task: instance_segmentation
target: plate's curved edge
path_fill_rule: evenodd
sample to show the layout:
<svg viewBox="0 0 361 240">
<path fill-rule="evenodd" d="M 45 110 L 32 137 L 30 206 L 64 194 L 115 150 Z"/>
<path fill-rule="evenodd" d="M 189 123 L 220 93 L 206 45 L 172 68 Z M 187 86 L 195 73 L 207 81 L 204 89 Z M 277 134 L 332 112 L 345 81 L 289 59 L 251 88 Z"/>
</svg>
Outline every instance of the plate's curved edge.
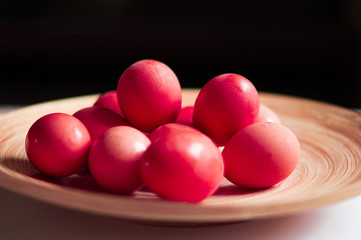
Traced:
<svg viewBox="0 0 361 240">
<path fill-rule="evenodd" d="M 164 225 L 173 223 L 178 225 L 199 224 L 206 224 L 227 222 L 238 222 L 253 219 L 269 218 L 279 216 L 283 216 L 300 212 L 307 210 L 311 210 L 318 207 L 344 200 L 361 194 L 361 187 L 359 191 L 355 191 L 354 189 L 345 191 L 341 195 L 330 196 L 319 204 L 309 201 L 308 206 L 304 207 L 305 202 L 301 203 L 302 206 L 297 207 L 297 203 L 292 211 L 284 212 L 280 211 L 270 212 L 266 214 L 259 213 L 258 215 L 253 214 L 252 216 L 243 215 L 238 217 L 228 217 L 215 219 L 207 218 L 191 219 L 187 218 L 170 220 L 168 216 L 159 216 L 155 219 L 148 216 L 133 215 L 125 214 L 115 214 L 110 211 L 105 214 L 110 216 L 125 220 L 131 220 L 136 222 L 160 224 Z M 86 104 L 96 99 L 97 95 L 90 95 L 88 96 L 84 96 L 57 100 L 33 105 L 16 110 L 13 111 L 0 116 L 0 122 L 4 119 L 6 119 L 19 116 L 25 112 L 31 111 L 34 109 L 43 108 L 44 111 L 47 111 L 49 106 L 54 103 L 62 103 L 66 104 L 74 100 L 85 100 L 80 105 Z M 50 201 L 47 199 L 40 197 L 36 194 L 30 194 L 26 192 L 17 191 L 13 189 L 9 189 L 9 190 L 23 194 L 33 198 L 60 206 L 76 209 L 97 214 L 104 215 L 104 212 L 100 212 L 96 210 L 86 207 L 81 208 L 77 205 L 68 205 L 61 202 L 57 202 L 56 200 Z M 295 100 L 307 103 L 314 104 L 313 100 L 292 97 L 283 95 L 268 93 L 260 93 L 261 98 L 266 100 L 275 96 L 279 96 L 287 100 Z M 326 108 L 340 110 L 351 115 L 360 116 L 359 120 L 361 121 L 361 117 L 357 112 L 327 103 L 317 102 Z M 179 203 L 175 203 L 169 202 L 169 206 L 179 205 Z M 206 207 L 214 209 L 218 206 L 206 205 Z M 222 206 L 217 208 L 222 210 Z M 75 194 L 80 194 L 76 192 Z"/>
<path fill-rule="evenodd" d="M 207 226 L 237 223 L 252 220 L 256 220 L 269 219 L 277 217 L 284 217 L 313 210 L 318 208 L 327 206 L 338 202 L 343 201 L 361 194 L 361 190 L 357 193 L 353 192 L 349 192 L 349 194 L 334 195 L 333 197 L 323 199 L 323 201 L 312 201 L 292 202 L 293 208 L 286 211 L 278 210 L 278 206 L 269 206 L 266 208 L 273 208 L 274 212 L 262 212 L 261 208 L 255 211 L 254 209 L 247 209 L 252 213 L 248 215 L 244 214 L 227 216 L 221 216 L 221 215 L 192 218 L 186 217 L 175 217 L 172 214 L 160 215 L 139 214 L 126 213 L 119 214 L 111 210 L 104 212 L 91 207 L 79 204 L 70 204 L 67 202 L 63 202 L 52 199 L 42 197 L 36 194 L 30 194 L 26 191 L 18 191 L 11 188 L 5 188 L 8 190 L 21 195 L 52 205 L 65 208 L 106 217 L 111 217 L 119 220 L 141 224 L 160 226 L 171 226 L 190 227 Z M 167 208 L 181 205 L 185 206 L 187 205 L 192 208 L 199 207 L 189 203 L 170 202 L 165 200 L 156 201 L 152 203 L 152 200 L 145 200 L 153 207 L 158 207 L 153 205 L 155 203 L 169 206 L 164 208 Z M 119 204 L 129 205 L 129 203 L 134 204 L 134 201 L 145 203 L 144 200 L 136 199 L 131 199 L 126 196 L 122 197 L 124 201 L 119 201 Z M 206 208 L 218 208 L 217 212 L 221 212 L 225 210 L 229 210 L 229 207 L 210 206 L 206 206 Z M 239 210 L 239 206 L 233 209 Z M 119 195 L 115 198 L 119 199 Z"/>
</svg>

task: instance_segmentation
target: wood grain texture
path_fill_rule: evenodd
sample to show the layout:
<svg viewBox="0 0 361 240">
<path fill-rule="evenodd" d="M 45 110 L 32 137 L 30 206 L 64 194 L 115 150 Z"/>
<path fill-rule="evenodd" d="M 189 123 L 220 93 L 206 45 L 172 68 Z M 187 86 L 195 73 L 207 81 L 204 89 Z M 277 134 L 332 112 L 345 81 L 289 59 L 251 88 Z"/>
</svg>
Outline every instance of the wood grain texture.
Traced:
<svg viewBox="0 0 361 240">
<path fill-rule="evenodd" d="M 54 101 L 35 105 L 17 110 L 6 114 L 0 117 L 0 186 L 30 197 L 56 205 L 131 221 L 135 221 L 153 224 L 178 225 L 216 224 L 287 215 L 309 210 L 349 198 L 361 194 L 361 115 L 350 110 L 324 103 L 282 95 L 261 93 L 261 102 L 268 106 L 276 112 L 284 124 L 294 131 L 301 144 L 301 159 L 296 169 L 286 180 L 271 188 L 256 190 L 244 189 L 237 187 L 225 180 L 219 189 L 214 195 L 198 204 L 190 204 L 163 200 L 145 189 L 135 192 L 132 196 L 112 194 L 102 191 L 93 180 L 86 168 L 70 177 L 58 178 L 45 177 L 32 167 L 27 158 L 25 152 L 24 144 L 26 133 L 33 122 L 40 117 L 51 112 L 63 112 L 71 114 L 83 107 L 92 106 L 98 95 L 85 96 Z M 186 89 L 183 92 L 183 105 L 192 105 L 199 90 Z"/>
</svg>

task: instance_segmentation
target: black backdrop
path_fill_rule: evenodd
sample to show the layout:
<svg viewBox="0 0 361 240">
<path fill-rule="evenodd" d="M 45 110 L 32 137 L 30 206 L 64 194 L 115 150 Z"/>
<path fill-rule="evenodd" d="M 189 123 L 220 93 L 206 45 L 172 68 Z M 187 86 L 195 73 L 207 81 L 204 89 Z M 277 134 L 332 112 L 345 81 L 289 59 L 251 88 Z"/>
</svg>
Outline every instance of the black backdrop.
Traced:
<svg viewBox="0 0 361 240">
<path fill-rule="evenodd" d="M 159 0 L 145 1 L 134 0 L 72 1 L 38 0 L 3 0 L 0 4 L 0 81 L 0 104 L 29 104 L 59 98 L 103 92 L 115 89 L 119 77 L 126 67 L 136 61 L 147 58 L 159 60 L 170 66 L 176 73 L 183 87 L 201 87 L 209 80 L 217 75 L 229 72 L 238 73 L 250 79 L 259 91 L 273 92 L 310 98 L 348 107 L 361 107 L 360 43 L 361 31 L 361 2 L 357 0 L 297 0 L 289 1 L 285 0 L 271 1 L 264 0 L 244 1 L 163 1 Z"/>
</svg>

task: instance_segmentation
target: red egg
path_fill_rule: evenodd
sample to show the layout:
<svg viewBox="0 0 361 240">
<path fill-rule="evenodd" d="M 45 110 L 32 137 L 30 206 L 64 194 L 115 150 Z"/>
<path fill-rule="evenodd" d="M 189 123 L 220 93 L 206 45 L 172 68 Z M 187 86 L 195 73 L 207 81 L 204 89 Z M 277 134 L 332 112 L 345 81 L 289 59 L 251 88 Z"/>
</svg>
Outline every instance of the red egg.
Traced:
<svg viewBox="0 0 361 240">
<path fill-rule="evenodd" d="M 193 126 L 193 114 L 194 106 L 184 106 L 186 107 L 182 107 L 178 116 L 178 117 L 175 122 L 178 123 L 185 124 L 183 125 Z"/>
<path fill-rule="evenodd" d="M 258 92 L 250 81 L 241 75 L 233 74 L 224 74 L 216 77 L 209 81 L 200 91 L 197 97 L 194 105 L 193 120 L 194 127 L 200 130 L 212 138 L 218 145 L 224 145 L 231 136 L 241 129 L 253 123 L 259 111 L 259 99 Z"/>
<path fill-rule="evenodd" d="M 209 137 L 197 130 L 185 125 L 173 123 L 162 126 L 156 129 L 152 134 L 154 139 L 142 157 L 140 167 L 141 176 L 146 186 L 152 191 L 161 197 L 168 200 L 190 202 L 200 202 L 214 193 L 218 188 L 223 178 L 224 170 L 223 160 L 220 152 L 217 147 Z"/>
<path fill-rule="evenodd" d="M 94 102 L 94 106 L 97 106 L 106 108 L 111 110 L 120 115 L 124 118 L 124 116 L 120 109 L 118 102 L 117 93 L 116 91 L 109 91 L 111 92 L 107 92 L 99 96 L 99 97 L 95 103 Z"/>
<path fill-rule="evenodd" d="M 108 109 L 102 107 L 96 106 L 91 107 L 87 107 L 79 110 L 72 115 L 81 120 L 87 128 L 90 134 L 93 141 L 97 138 L 104 132 L 108 129 L 112 127 L 126 125 L 130 125 L 127 121 L 118 114 Z"/>
<path fill-rule="evenodd" d="M 124 194 L 129 194 L 142 187 L 143 185 L 139 170 L 139 164 L 140 158 L 150 143 L 149 139 L 140 131 L 130 126 L 119 126 L 111 128 L 106 131 L 98 138 L 93 142 L 89 155 L 89 169 L 94 179 L 100 186 L 109 191 L 112 192 Z"/>
<path fill-rule="evenodd" d="M 271 109 L 265 105 L 264 104 L 260 104 L 260 106 L 259 113 L 255 119 L 255 123 L 260 122 L 275 122 L 280 123 L 280 120 L 276 113 Z"/>
<path fill-rule="evenodd" d="M 186 132 L 190 132 L 190 134 L 194 133 L 194 131 L 195 129 L 198 133 L 198 130 L 180 123 L 169 123 L 160 126 L 151 132 L 148 136 L 148 138 L 152 141 L 154 141 L 158 139 L 158 138 L 162 138 L 170 134 L 182 134 Z"/>
<path fill-rule="evenodd" d="M 181 108 L 182 97 L 180 84 L 176 75 L 166 64 L 153 60 L 142 60 L 133 64 L 124 71 L 118 82 L 117 88 L 118 102 L 121 110 L 129 123 L 140 130 L 146 132 L 150 132 L 159 126 L 166 123 L 174 122 L 177 118 Z"/>
<path fill-rule="evenodd" d="M 55 177 L 61 177 L 70 175 L 75 173 L 82 168 L 86 164 L 89 150 L 91 143 L 91 138 L 87 129 L 81 121 L 70 115 L 63 113 L 52 113 L 39 118 L 30 128 L 26 136 L 25 147 L 29 160 L 34 167 L 44 174 Z"/>
<path fill-rule="evenodd" d="M 233 183 L 239 186 L 249 188 L 261 188 L 273 186 L 288 177 L 295 169 L 300 157 L 300 146 L 297 138 L 293 132 L 288 128 L 280 123 L 267 122 L 253 124 L 242 129 L 233 136 L 227 143 L 224 148 L 222 153 L 225 164 L 225 177 Z"/>
</svg>

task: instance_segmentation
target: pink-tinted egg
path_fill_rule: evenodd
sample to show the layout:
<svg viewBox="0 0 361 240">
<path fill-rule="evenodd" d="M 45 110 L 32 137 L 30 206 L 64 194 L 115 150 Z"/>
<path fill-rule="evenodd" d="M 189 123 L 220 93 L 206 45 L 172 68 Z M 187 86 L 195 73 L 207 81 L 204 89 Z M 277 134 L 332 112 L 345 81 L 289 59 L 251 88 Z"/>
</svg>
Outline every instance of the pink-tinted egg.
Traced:
<svg viewBox="0 0 361 240">
<path fill-rule="evenodd" d="M 275 122 L 280 123 L 280 120 L 276 113 L 270 108 L 267 106 L 263 104 L 260 104 L 260 108 L 259 113 L 255 119 L 255 123 L 260 122 Z"/>
<path fill-rule="evenodd" d="M 91 107 L 87 107 L 79 110 L 75 113 L 73 115 L 81 121 L 87 128 L 90 134 L 93 141 L 101 135 L 105 131 L 112 127 L 126 125 L 130 125 L 127 121 L 118 114 L 108 109 L 102 107 L 96 106 Z"/>
<path fill-rule="evenodd" d="M 94 106 L 97 106 L 106 108 L 111 110 L 122 116 L 124 119 L 124 116 L 120 109 L 118 102 L 117 93 L 116 91 L 111 91 L 109 92 L 103 93 L 103 94 L 99 96 L 99 97 L 94 104 Z"/>
<path fill-rule="evenodd" d="M 193 120 L 194 127 L 200 130 L 209 136 L 219 145 L 224 145 L 231 136 L 241 129 L 253 123 L 259 111 L 259 99 L 258 92 L 250 81 L 241 75 L 235 74 L 222 74 L 210 80 L 200 91 L 197 97 L 194 105 Z"/>
<path fill-rule="evenodd" d="M 173 71 L 165 64 L 155 60 L 142 60 L 133 64 L 124 71 L 118 82 L 117 88 L 118 102 L 121 110 L 129 123 L 138 129 L 145 132 L 150 132 L 159 126 L 166 123 L 174 122 L 178 116 L 181 106 L 182 97 L 180 84 L 177 77 Z"/>
<path fill-rule="evenodd" d="M 223 178 L 224 170 L 224 163 L 220 151 L 211 139 L 199 131 L 186 125 L 172 123 L 161 126 L 152 132 L 151 136 L 152 142 L 142 157 L 140 167 L 141 175 L 144 182 L 147 187 L 162 198 L 174 201 L 195 202 L 200 202 L 214 193 L 218 188 Z"/>
<path fill-rule="evenodd" d="M 87 129 L 81 121 L 70 115 L 63 113 L 51 113 L 39 118 L 30 128 L 27 134 L 25 142 L 25 147 L 28 158 L 32 165 L 41 172 L 46 175 L 54 177 L 61 177 L 70 175 L 75 173 L 86 165 L 89 150 L 91 143 L 91 138 Z"/>
<path fill-rule="evenodd" d="M 130 194 L 144 185 L 140 175 L 139 168 L 139 164 L 140 158 L 150 143 L 150 141 L 141 131 L 129 126 L 120 126 L 111 128 L 106 131 L 98 138 L 93 142 L 89 155 L 89 169 L 95 181 L 102 187 L 108 191 L 123 194 Z"/>
<path fill-rule="evenodd" d="M 267 122 L 253 124 L 242 129 L 231 138 L 225 146 L 222 153 L 225 164 L 225 177 L 233 183 L 239 186 L 249 188 L 261 188 L 273 186 L 288 177 L 295 169 L 300 157 L 300 146 L 297 138 L 293 132 L 288 128 L 280 123 Z"/>
<path fill-rule="evenodd" d="M 184 106 L 186 107 L 182 107 L 178 116 L 178 117 L 175 122 L 178 123 L 190 126 L 193 126 L 193 114 L 194 106 Z"/>
</svg>

